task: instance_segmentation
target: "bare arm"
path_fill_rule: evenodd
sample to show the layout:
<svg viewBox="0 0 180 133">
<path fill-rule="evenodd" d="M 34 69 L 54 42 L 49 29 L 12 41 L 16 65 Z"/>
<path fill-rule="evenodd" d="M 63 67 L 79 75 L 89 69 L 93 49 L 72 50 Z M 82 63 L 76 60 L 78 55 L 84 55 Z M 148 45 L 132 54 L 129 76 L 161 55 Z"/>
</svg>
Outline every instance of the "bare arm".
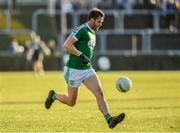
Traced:
<svg viewBox="0 0 180 133">
<path fill-rule="evenodd" d="M 66 40 L 64 44 L 64 49 L 69 52 L 77 56 L 80 56 L 81 54 L 81 52 L 80 51 L 76 49 L 74 45 L 76 41 L 75 38 L 74 38 L 71 36 L 69 36 Z"/>
<path fill-rule="evenodd" d="M 66 40 L 64 44 L 64 49 L 69 52 L 77 56 L 79 56 L 79 57 L 81 60 L 83 64 L 89 64 L 90 63 L 90 59 L 83 54 L 82 52 L 77 49 L 76 49 L 74 45 L 76 41 L 75 38 L 74 38 L 71 36 L 69 36 Z"/>
</svg>

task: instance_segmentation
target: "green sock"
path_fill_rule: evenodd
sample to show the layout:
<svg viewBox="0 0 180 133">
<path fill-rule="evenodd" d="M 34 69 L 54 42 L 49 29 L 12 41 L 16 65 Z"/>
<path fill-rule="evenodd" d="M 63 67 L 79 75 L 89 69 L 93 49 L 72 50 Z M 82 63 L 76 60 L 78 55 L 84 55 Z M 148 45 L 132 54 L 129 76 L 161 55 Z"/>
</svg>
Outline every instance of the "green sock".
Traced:
<svg viewBox="0 0 180 133">
<path fill-rule="evenodd" d="M 108 113 L 104 115 L 105 118 L 108 124 L 109 120 L 113 117 L 109 114 L 111 113 Z"/>
</svg>

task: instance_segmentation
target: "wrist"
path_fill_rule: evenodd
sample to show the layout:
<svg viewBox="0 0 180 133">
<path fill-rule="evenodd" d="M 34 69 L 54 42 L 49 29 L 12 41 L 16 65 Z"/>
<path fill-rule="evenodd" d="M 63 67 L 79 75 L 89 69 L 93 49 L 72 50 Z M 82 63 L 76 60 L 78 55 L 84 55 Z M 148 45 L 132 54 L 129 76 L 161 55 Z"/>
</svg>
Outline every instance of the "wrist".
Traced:
<svg viewBox="0 0 180 133">
<path fill-rule="evenodd" d="M 81 52 L 77 55 L 79 56 L 83 53 Z"/>
</svg>

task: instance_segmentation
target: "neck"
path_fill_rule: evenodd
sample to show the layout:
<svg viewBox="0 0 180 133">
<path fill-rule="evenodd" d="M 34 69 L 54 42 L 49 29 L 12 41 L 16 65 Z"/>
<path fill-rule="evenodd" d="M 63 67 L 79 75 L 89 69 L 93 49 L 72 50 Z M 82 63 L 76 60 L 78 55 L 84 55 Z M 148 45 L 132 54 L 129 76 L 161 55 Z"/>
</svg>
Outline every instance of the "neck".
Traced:
<svg viewBox="0 0 180 133">
<path fill-rule="evenodd" d="M 89 21 L 87 23 L 92 30 L 92 23 L 93 22 Z"/>
</svg>

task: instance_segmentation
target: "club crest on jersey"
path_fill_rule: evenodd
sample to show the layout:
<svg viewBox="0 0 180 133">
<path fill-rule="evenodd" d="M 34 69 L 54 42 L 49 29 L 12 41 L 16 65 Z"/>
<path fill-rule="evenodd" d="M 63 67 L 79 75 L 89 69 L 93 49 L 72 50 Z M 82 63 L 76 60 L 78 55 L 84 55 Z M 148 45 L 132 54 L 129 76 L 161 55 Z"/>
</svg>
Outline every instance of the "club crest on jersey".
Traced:
<svg viewBox="0 0 180 133">
<path fill-rule="evenodd" d="M 95 42 L 94 41 L 90 41 L 88 42 L 88 46 L 90 49 L 94 49 L 95 45 Z"/>
</svg>

